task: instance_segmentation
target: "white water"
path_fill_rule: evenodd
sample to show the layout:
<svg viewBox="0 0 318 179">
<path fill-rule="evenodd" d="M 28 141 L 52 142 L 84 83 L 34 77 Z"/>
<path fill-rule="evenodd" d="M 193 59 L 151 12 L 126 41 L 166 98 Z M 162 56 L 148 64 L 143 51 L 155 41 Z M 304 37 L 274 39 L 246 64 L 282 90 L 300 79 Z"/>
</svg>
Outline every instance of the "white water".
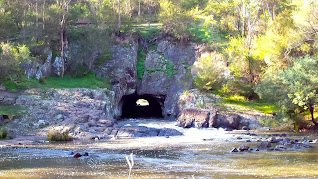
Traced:
<svg viewBox="0 0 318 179">
<path fill-rule="evenodd" d="M 254 152 L 230 153 L 231 148 L 244 144 L 254 147 L 259 143 L 253 141 L 255 137 L 240 135 L 243 131 L 228 132 L 221 129 L 185 129 L 177 127 L 175 121 L 168 121 L 161 119 L 129 119 L 120 121 L 118 125 L 129 126 L 143 126 L 155 128 L 170 128 L 177 129 L 185 135 L 166 138 L 167 137 L 153 137 L 129 139 L 75 144 L 76 143 L 58 144 L 49 144 L 40 148 L 11 148 L 0 150 L 0 177 L 7 178 L 127 178 L 128 167 L 126 163 L 125 156 L 134 153 L 135 165 L 133 169 L 133 178 L 208 178 L 284 178 L 288 176 L 290 178 L 313 178 L 318 177 L 318 150 L 317 146 L 310 149 L 306 149 L 295 151 L 275 152 L 260 151 L 262 152 Z M 67 154 L 71 151 L 83 153 L 88 152 L 90 156 L 77 159 Z M 246 143 L 244 139 L 251 139 L 252 143 Z M 243 140 L 236 140 L 237 136 L 243 137 Z"/>
</svg>

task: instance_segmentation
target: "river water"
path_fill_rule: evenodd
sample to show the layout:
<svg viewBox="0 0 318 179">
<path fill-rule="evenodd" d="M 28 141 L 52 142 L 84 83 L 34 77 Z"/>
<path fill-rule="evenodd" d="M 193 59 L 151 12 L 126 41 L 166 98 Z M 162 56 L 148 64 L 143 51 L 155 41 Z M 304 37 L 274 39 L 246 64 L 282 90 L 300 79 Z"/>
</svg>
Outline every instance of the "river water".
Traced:
<svg viewBox="0 0 318 179">
<path fill-rule="evenodd" d="M 183 129 L 175 126 L 175 122 L 157 119 L 128 119 L 119 121 L 119 125 L 137 125 L 158 128 L 174 128 L 182 132 L 185 136 L 168 137 L 156 137 L 129 139 L 124 139 L 105 141 L 98 141 L 82 142 L 76 141 L 65 143 L 47 143 L 36 146 L 0 148 L 0 178 L 128 178 L 128 167 L 125 157 L 133 152 L 135 166 L 132 168 L 132 178 L 252 178 L 318 178 L 318 144 L 312 144 L 312 148 L 296 150 L 290 149 L 283 151 L 268 151 L 248 152 L 230 153 L 231 149 L 244 144 L 254 148 L 261 142 L 257 142 L 260 138 L 265 139 L 272 132 L 257 132 L 257 136 L 253 135 L 241 135 L 247 131 L 239 131 L 229 132 L 222 129 Z M 89 152 L 89 157 L 73 158 L 70 152 Z M 294 134 L 289 134 L 289 138 L 299 139 L 304 137 Z M 317 139 L 317 134 L 305 137 L 313 139 Z"/>
</svg>

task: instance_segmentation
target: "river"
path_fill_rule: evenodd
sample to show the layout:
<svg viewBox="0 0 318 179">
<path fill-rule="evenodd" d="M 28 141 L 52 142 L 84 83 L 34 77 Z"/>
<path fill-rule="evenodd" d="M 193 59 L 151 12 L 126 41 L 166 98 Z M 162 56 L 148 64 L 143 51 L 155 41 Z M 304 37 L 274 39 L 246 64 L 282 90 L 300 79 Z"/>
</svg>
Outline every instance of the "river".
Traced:
<svg viewBox="0 0 318 179">
<path fill-rule="evenodd" d="M 32 146 L 10 147 L 0 148 L 0 178 L 128 178 L 128 166 L 125 157 L 133 152 L 135 166 L 134 164 L 132 171 L 132 178 L 236 178 L 318 178 L 318 144 L 311 144 L 312 148 L 305 148 L 297 150 L 293 149 L 288 149 L 284 151 L 267 151 L 231 153 L 232 148 L 245 144 L 253 148 L 260 144 L 256 140 L 268 138 L 273 132 L 265 131 L 249 131 L 249 133 L 255 132 L 258 135 L 242 135 L 248 131 L 226 131 L 222 129 L 185 129 L 176 127 L 175 122 L 158 119 L 126 119 L 119 121 L 119 125 L 137 125 L 158 128 L 174 128 L 182 132 L 184 136 L 168 137 L 156 137 L 112 140 L 104 141 L 76 141 L 65 143 L 48 143 Z M 89 153 L 89 156 L 78 158 L 73 158 L 72 152 Z M 287 134 L 289 138 L 298 139 L 304 138 L 302 135 L 291 134 Z M 306 137 L 312 139 L 317 139 L 317 133 Z"/>
</svg>

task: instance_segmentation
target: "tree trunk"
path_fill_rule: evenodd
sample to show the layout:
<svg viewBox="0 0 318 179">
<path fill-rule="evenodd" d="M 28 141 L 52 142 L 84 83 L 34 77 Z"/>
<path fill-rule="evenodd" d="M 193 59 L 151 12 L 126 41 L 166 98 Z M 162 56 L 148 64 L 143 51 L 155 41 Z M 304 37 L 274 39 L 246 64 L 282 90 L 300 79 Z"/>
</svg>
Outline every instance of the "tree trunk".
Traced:
<svg viewBox="0 0 318 179">
<path fill-rule="evenodd" d="M 141 11 L 141 5 L 140 0 L 138 0 L 138 16 L 140 19 Z"/>
<path fill-rule="evenodd" d="M 120 5 L 120 0 L 118 0 L 118 36 L 120 36 L 121 24 L 121 18 Z"/>
<path fill-rule="evenodd" d="M 309 110 L 311 114 L 312 120 L 312 121 L 314 124 L 314 125 L 318 127 L 318 122 L 315 121 L 314 116 L 314 108 L 312 104 L 309 104 Z"/>
<path fill-rule="evenodd" d="M 39 35 L 38 30 L 38 0 L 36 0 L 36 44 L 38 44 L 38 33 Z"/>
<path fill-rule="evenodd" d="M 67 2 L 64 0 L 62 5 L 60 6 L 63 8 L 63 12 L 62 19 L 60 23 L 60 30 L 61 46 L 61 52 L 62 68 L 61 75 L 62 79 L 64 77 L 65 67 L 65 59 L 64 55 L 65 45 L 68 43 L 65 43 L 65 39 L 66 27 L 66 23 L 68 20 L 69 7 L 69 3 L 72 1 L 70 0 Z"/>
<path fill-rule="evenodd" d="M 43 4 L 43 8 L 42 6 L 43 10 L 42 8 L 43 14 L 42 20 L 43 20 L 42 24 L 42 28 L 44 31 L 45 27 L 45 10 L 46 0 L 44 0 Z"/>
<path fill-rule="evenodd" d="M 24 0 L 24 19 L 23 34 L 23 42 L 25 42 L 26 35 L 27 21 L 26 17 L 27 9 L 28 6 L 27 5 L 26 0 Z"/>
</svg>

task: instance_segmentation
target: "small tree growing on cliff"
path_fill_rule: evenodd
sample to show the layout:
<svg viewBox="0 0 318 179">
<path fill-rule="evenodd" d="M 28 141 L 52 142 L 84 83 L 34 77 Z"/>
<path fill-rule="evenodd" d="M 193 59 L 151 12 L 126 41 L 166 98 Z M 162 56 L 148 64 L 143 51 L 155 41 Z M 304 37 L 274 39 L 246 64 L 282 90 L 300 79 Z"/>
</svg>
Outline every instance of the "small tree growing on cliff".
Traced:
<svg viewBox="0 0 318 179">
<path fill-rule="evenodd" d="M 264 80 L 256 88 L 256 92 L 263 98 L 271 99 L 279 104 L 285 112 L 295 111 L 295 109 L 300 108 L 305 110 L 309 110 L 311 117 L 312 122 L 318 127 L 318 122 L 314 118 L 314 108 L 317 104 L 318 100 L 318 59 L 314 57 L 308 55 L 302 58 L 295 59 L 292 61 L 293 65 L 285 70 L 276 74 L 266 76 Z"/>
</svg>

